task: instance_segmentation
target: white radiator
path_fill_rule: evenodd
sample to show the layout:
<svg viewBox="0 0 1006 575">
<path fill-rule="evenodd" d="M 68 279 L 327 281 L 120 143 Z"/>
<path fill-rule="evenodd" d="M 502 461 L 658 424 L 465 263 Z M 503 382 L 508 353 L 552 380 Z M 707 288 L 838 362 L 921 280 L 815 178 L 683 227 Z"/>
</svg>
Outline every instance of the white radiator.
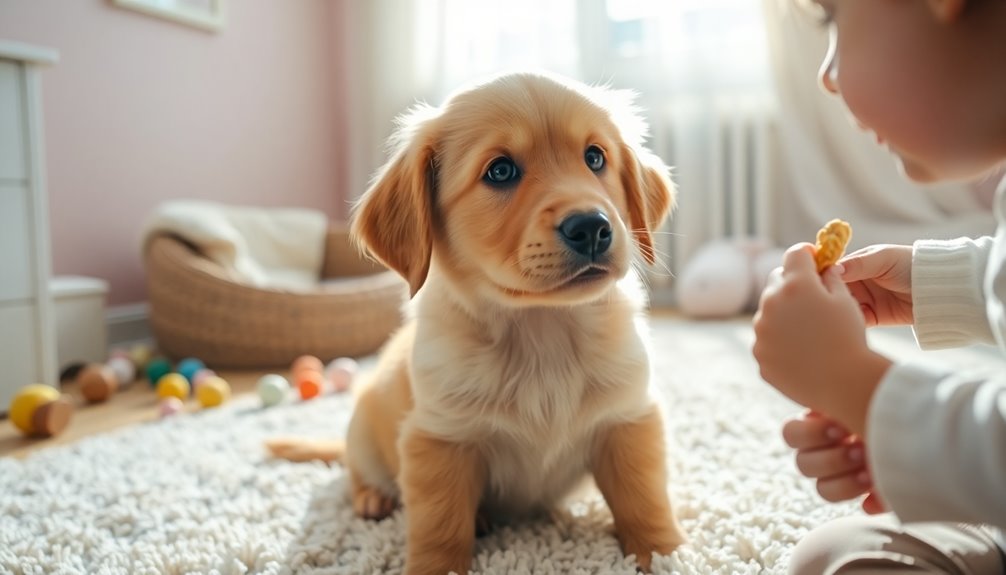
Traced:
<svg viewBox="0 0 1006 575">
<path fill-rule="evenodd" d="M 757 237 L 773 239 L 773 216 L 777 209 L 775 192 L 779 185 L 779 146 L 775 107 L 769 99 L 760 97 L 701 100 L 696 98 L 676 100 L 651 117 L 651 149 L 672 167 L 672 176 L 679 189 L 678 208 L 670 222 L 655 238 L 659 259 L 649 278 L 656 300 L 661 299 L 658 292 L 673 285 L 673 279 L 696 250 L 710 241 L 734 237 Z"/>
</svg>

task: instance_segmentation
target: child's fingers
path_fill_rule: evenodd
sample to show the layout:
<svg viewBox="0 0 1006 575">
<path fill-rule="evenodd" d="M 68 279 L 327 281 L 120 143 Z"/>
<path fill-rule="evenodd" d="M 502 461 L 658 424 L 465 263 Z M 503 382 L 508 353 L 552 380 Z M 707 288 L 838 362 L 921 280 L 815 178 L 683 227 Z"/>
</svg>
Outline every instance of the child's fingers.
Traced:
<svg viewBox="0 0 1006 575">
<path fill-rule="evenodd" d="M 799 450 L 795 458 L 797 467 L 804 476 L 812 478 L 824 478 L 847 474 L 863 468 L 865 464 L 864 448 L 861 443 L 851 443 L 829 448 L 810 450 Z"/>
<path fill-rule="evenodd" d="M 817 270 L 813 255 L 814 251 L 813 245 L 809 243 L 803 242 L 794 245 L 787 249 L 783 258 L 783 268 L 785 274 L 795 273 L 802 274 L 817 274 Z"/>
<path fill-rule="evenodd" d="M 872 515 L 886 512 L 887 508 L 875 491 L 871 489 L 871 490 L 861 504 L 863 511 Z"/>
<path fill-rule="evenodd" d="M 801 419 L 790 420 L 785 423 L 783 429 L 783 439 L 790 447 L 800 450 L 818 449 L 834 445 L 842 441 L 850 435 L 848 431 L 828 418 L 811 413 Z"/>
<path fill-rule="evenodd" d="M 844 501 L 858 497 L 869 491 L 872 487 L 872 479 L 865 469 L 860 471 L 824 479 L 817 480 L 817 491 L 825 500 L 833 503 Z"/>
<path fill-rule="evenodd" d="M 846 282 L 850 282 L 876 278 L 889 270 L 891 263 L 885 258 L 879 256 L 877 246 L 872 246 L 855 251 L 840 260 L 842 268 L 841 279 Z"/>
<path fill-rule="evenodd" d="M 832 266 L 824 271 L 822 274 L 822 280 L 829 293 L 836 294 L 849 293 L 849 289 L 846 285 L 845 280 L 840 274 L 840 270 L 835 268 L 838 266 Z"/>
</svg>

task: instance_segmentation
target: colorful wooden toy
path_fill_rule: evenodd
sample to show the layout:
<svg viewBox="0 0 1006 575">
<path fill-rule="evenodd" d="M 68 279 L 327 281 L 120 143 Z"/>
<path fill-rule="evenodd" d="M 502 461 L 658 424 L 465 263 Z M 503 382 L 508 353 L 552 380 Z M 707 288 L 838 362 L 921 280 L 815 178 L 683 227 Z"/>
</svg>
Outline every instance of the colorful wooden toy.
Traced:
<svg viewBox="0 0 1006 575">
<path fill-rule="evenodd" d="M 38 437 L 50 437 L 56 435 L 65 429 L 72 417 L 74 409 L 72 404 L 55 388 L 41 384 L 31 384 L 21 389 L 14 397 L 9 407 L 9 416 L 12 423 L 26 435 Z"/>
<path fill-rule="evenodd" d="M 181 360 L 178 364 L 175 371 L 184 376 L 190 383 L 194 383 L 195 375 L 201 370 L 206 368 L 205 364 L 199 359 L 193 357 L 189 357 Z"/>
<path fill-rule="evenodd" d="M 334 360 L 327 365 L 324 371 L 324 375 L 326 380 L 331 383 L 334 392 L 346 392 L 350 388 L 358 367 L 357 363 L 353 358 L 343 357 Z"/>
<path fill-rule="evenodd" d="M 172 367 L 170 361 L 165 358 L 156 358 L 148 362 L 145 368 L 146 375 L 152 388 L 155 387 L 162 377 L 172 372 Z"/>
<path fill-rule="evenodd" d="M 81 394 L 87 402 L 93 403 L 104 402 L 115 393 L 119 386 L 119 379 L 115 372 L 106 365 L 93 363 L 85 366 L 79 373 L 76 379 Z"/>
<path fill-rule="evenodd" d="M 212 408 L 220 405 L 229 399 L 231 392 L 229 384 L 224 379 L 217 376 L 211 376 L 202 380 L 196 391 L 196 397 L 200 404 L 205 408 Z"/>
<path fill-rule="evenodd" d="M 314 371 L 302 370 L 296 378 L 296 383 L 300 396 L 304 400 L 310 400 L 321 395 L 324 388 L 324 380 L 322 374 Z"/>
<path fill-rule="evenodd" d="M 178 373 L 169 373 L 160 378 L 156 386 L 156 391 L 159 398 L 175 397 L 182 401 L 188 398 L 190 394 L 190 385 L 185 377 Z"/>
<path fill-rule="evenodd" d="M 172 395 L 161 400 L 158 405 L 158 413 L 161 418 L 169 417 L 177 414 L 184 410 L 184 404 L 182 400 Z"/>
<path fill-rule="evenodd" d="M 284 401 L 290 390 L 290 384 L 286 378 L 278 374 L 268 374 L 261 377 L 258 381 L 257 388 L 260 399 L 261 398 L 263 406 L 268 407 L 276 405 Z"/>
</svg>

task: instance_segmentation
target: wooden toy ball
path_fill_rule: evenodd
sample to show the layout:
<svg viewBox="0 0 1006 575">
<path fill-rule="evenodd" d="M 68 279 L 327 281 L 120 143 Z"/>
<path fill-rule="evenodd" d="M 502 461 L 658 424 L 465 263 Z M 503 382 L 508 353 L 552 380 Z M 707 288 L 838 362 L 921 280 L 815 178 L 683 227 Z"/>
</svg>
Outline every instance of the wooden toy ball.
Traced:
<svg viewBox="0 0 1006 575">
<path fill-rule="evenodd" d="M 303 370 L 296 376 L 296 384 L 300 395 L 303 400 L 309 400 L 319 396 L 322 392 L 324 387 L 324 378 L 320 372 Z"/>
<path fill-rule="evenodd" d="M 357 370 L 357 363 L 353 358 L 343 357 L 334 360 L 327 365 L 324 371 L 325 379 L 330 382 L 335 392 L 345 392 L 350 388 L 354 376 Z"/>
<path fill-rule="evenodd" d="M 26 435 L 40 437 L 51 437 L 61 432 L 68 424 L 73 414 L 73 406 L 57 389 L 43 384 L 33 384 L 24 387 L 15 395 L 9 407 L 9 416 L 12 423 Z"/>
<path fill-rule="evenodd" d="M 81 393 L 85 400 L 91 403 L 104 402 L 119 388 L 119 379 L 115 372 L 108 365 L 96 364 L 87 364 L 79 373 L 76 379 Z"/>
<path fill-rule="evenodd" d="M 194 382 L 195 376 L 199 371 L 206 368 L 205 364 L 199 359 L 192 357 L 188 357 L 180 361 L 177 366 L 176 371 L 185 377 L 190 383 L 190 384 Z"/>
<path fill-rule="evenodd" d="M 135 380 L 136 374 L 136 369 L 133 361 L 126 356 L 113 356 L 107 361 L 106 365 L 115 375 L 118 383 L 120 387 L 126 386 L 130 384 Z"/>
<path fill-rule="evenodd" d="M 286 378 L 278 374 L 266 374 L 258 380 L 257 388 L 260 399 L 261 398 L 263 406 L 268 407 L 277 405 L 285 399 L 290 389 L 290 384 Z"/>
<path fill-rule="evenodd" d="M 224 379 L 217 376 L 211 376 L 202 380 L 196 391 L 196 397 L 200 404 L 205 408 L 212 408 L 220 405 L 229 399 L 231 391 L 229 385 Z"/>
<path fill-rule="evenodd" d="M 201 383 L 208 377 L 217 376 L 216 372 L 212 370 L 207 368 L 203 368 L 196 372 L 192 379 L 192 387 L 194 390 L 198 388 Z"/>
<path fill-rule="evenodd" d="M 291 373 L 294 379 L 297 379 L 300 373 L 307 371 L 312 372 L 322 373 L 324 369 L 324 363 L 318 358 L 311 355 L 302 355 L 294 360 L 291 366 Z"/>
<path fill-rule="evenodd" d="M 148 362 L 145 368 L 146 374 L 151 387 L 156 387 L 161 378 L 172 372 L 171 362 L 164 358 L 156 358 Z"/>
<path fill-rule="evenodd" d="M 159 401 L 158 408 L 159 416 L 163 418 L 178 414 L 184 409 L 184 404 L 181 399 L 173 396 L 169 396 Z"/>
<path fill-rule="evenodd" d="M 130 348 L 128 352 L 129 359 L 130 359 L 138 370 L 144 370 L 146 367 L 153 357 L 153 351 L 150 345 L 142 343 L 137 343 Z"/>
<path fill-rule="evenodd" d="M 164 399 L 168 397 L 175 397 L 183 401 L 188 398 L 190 391 L 190 386 L 187 379 L 182 375 L 178 373 L 169 373 L 160 378 L 156 386 L 156 392 L 159 398 Z"/>
</svg>

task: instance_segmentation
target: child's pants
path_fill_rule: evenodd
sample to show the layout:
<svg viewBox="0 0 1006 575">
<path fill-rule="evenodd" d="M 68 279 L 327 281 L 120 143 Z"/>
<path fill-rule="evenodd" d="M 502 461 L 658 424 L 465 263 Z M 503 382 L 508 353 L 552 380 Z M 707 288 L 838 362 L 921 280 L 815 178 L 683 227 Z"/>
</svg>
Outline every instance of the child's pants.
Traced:
<svg viewBox="0 0 1006 575">
<path fill-rule="evenodd" d="M 902 574 L 942 573 L 966 575 L 1006 575 L 1006 560 L 989 531 L 976 526 L 950 523 L 920 523 L 903 525 L 889 513 L 883 515 L 846 517 L 826 524 L 812 531 L 795 548 L 790 565 L 790 573 L 795 575 Z"/>
</svg>

